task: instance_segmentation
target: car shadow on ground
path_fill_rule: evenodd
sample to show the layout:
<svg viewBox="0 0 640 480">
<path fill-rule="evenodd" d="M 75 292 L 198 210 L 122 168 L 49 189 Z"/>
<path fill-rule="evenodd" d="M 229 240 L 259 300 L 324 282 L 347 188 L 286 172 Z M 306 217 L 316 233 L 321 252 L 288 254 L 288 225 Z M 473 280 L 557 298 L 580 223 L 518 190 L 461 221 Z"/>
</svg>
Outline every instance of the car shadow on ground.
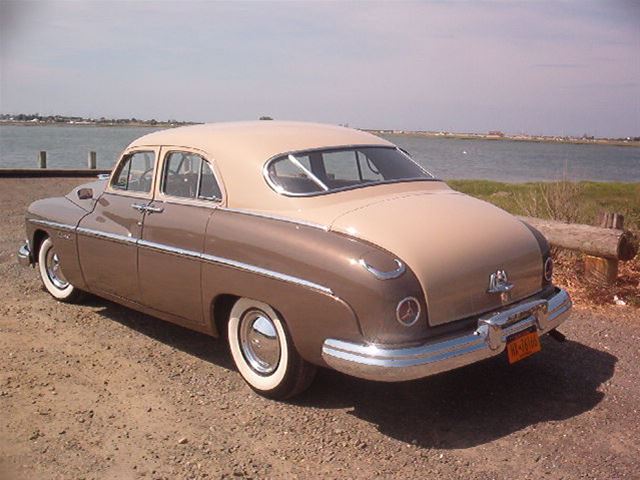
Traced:
<svg viewBox="0 0 640 480">
<path fill-rule="evenodd" d="M 573 341 L 558 343 L 554 339 L 544 338 L 542 352 L 511 366 L 503 356 L 417 381 L 392 384 L 369 382 L 351 378 L 329 370 L 322 370 L 310 390 L 296 403 L 317 408 L 352 408 L 350 414 L 376 425 L 380 432 L 396 439 L 426 448 L 460 449 L 487 443 L 541 422 L 562 421 L 590 410 L 605 397 L 598 387 L 613 376 L 617 357 Z"/>
<path fill-rule="evenodd" d="M 293 405 L 323 409 L 348 409 L 348 413 L 374 425 L 384 435 L 425 448 L 460 449 L 487 443 L 541 422 L 560 421 L 579 415 L 595 407 L 605 396 L 598 388 L 613 376 L 617 357 L 571 340 L 561 343 L 545 337 L 542 352 L 511 366 L 503 356 L 431 377 L 410 382 L 396 383 L 371 382 L 354 378 L 326 369 L 320 369 L 314 383 L 309 390 L 291 401 Z M 208 362 L 229 370 L 235 370 L 225 342 L 126 308 L 111 302 L 94 297 L 86 303 L 97 309 L 97 313 L 151 338 Z"/>
<path fill-rule="evenodd" d="M 92 295 L 86 298 L 82 303 L 88 306 L 94 308 L 97 313 L 111 321 L 115 321 L 126 327 L 136 331 L 148 337 L 180 350 L 205 361 L 229 370 L 236 370 L 232 360 L 225 340 L 212 338 L 211 336 L 173 324 Z"/>
</svg>

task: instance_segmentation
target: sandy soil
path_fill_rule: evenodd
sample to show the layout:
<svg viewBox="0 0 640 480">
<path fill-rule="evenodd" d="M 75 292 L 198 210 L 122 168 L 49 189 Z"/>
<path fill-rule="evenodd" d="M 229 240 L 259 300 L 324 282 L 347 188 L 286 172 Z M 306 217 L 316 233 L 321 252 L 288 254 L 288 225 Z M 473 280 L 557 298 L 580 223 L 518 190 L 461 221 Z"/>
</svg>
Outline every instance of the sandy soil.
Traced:
<svg viewBox="0 0 640 480">
<path fill-rule="evenodd" d="M 277 403 L 255 396 L 236 373 L 223 343 L 94 297 L 82 305 L 59 304 L 43 291 L 35 271 L 16 266 L 14 254 L 23 237 L 23 216 L 26 205 L 36 198 L 63 193 L 82 180 L 0 179 L 0 359 L 0 478 L 86 479 L 181 478 L 508 478 L 513 479 L 638 478 L 640 467 L 640 394 L 638 310 L 630 307 L 576 308 L 572 320 L 561 329 L 569 338 L 563 345 L 546 338 L 541 353 L 510 367 L 502 357 L 435 377 L 402 384 L 384 384 L 357 380 L 323 369 L 311 389 L 292 403 Z"/>
</svg>

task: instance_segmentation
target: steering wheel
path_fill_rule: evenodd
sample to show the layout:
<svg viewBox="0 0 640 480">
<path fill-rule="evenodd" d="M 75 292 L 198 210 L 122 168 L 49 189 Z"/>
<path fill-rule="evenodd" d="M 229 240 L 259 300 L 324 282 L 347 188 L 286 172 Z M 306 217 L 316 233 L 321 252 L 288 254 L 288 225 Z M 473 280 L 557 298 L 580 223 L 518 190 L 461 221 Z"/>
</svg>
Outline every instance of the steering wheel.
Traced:
<svg viewBox="0 0 640 480">
<path fill-rule="evenodd" d="M 144 188 L 144 190 L 148 190 L 147 186 L 149 186 L 150 188 L 151 182 L 151 178 L 150 173 L 153 172 L 154 168 L 155 167 L 151 167 L 143 172 L 140 176 L 138 180 L 138 184 L 139 184 L 141 188 Z M 148 178 L 145 177 L 150 177 Z"/>
</svg>

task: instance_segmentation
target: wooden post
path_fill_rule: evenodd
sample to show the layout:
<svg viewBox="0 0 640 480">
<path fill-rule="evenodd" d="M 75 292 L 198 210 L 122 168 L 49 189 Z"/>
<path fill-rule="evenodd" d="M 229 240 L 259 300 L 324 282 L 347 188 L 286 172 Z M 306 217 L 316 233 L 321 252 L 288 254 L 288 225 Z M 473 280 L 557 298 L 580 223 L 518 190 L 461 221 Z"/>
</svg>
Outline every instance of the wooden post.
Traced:
<svg viewBox="0 0 640 480">
<path fill-rule="evenodd" d="M 96 161 L 96 152 L 94 151 L 90 151 L 88 155 L 88 168 L 91 169 L 96 169 L 97 162 Z"/>
<path fill-rule="evenodd" d="M 585 255 L 585 275 L 590 278 L 600 283 L 607 285 L 615 283 L 618 273 L 618 260 L 616 259 L 597 257 L 598 256 Z M 623 230 L 624 216 L 618 213 L 606 212 L 600 213 L 600 227 L 605 228 L 619 230 Z"/>
<path fill-rule="evenodd" d="M 616 213 L 606 212 L 601 212 L 599 217 L 600 219 L 600 226 L 603 228 L 609 228 L 613 229 L 622 230 L 624 222 L 624 216 L 620 214 Z"/>
<path fill-rule="evenodd" d="M 46 169 L 47 167 L 47 155 L 46 151 L 40 151 L 39 154 L 39 168 Z"/>
</svg>

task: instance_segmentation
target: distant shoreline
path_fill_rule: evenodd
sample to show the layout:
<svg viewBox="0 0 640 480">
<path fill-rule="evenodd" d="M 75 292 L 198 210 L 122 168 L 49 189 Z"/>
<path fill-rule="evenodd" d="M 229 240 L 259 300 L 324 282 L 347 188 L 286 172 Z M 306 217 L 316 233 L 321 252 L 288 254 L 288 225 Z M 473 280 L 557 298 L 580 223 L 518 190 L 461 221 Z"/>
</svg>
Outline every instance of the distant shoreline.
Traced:
<svg viewBox="0 0 640 480">
<path fill-rule="evenodd" d="M 143 122 L 133 122 L 121 123 L 107 122 L 103 123 L 93 122 L 76 122 L 72 123 L 54 122 L 8 121 L 0 121 L 0 126 L 42 127 L 104 127 L 123 128 L 134 127 L 157 128 L 175 128 L 183 126 L 197 125 L 200 123 L 194 122 L 186 122 L 174 123 L 158 122 L 154 124 Z"/>
<path fill-rule="evenodd" d="M 427 132 L 415 131 L 379 130 L 365 129 L 367 132 L 378 135 L 386 135 L 442 139 L 477 140 L 506 141 L 537 143 L 588 145 L 618 146 L 631 147 L 640 147 L 640 141 L 630 140 L 604 139 L 586 139 L 571 137 L 536 136 L 524 135 L 502 135 L 454 133 Z"/>
<path fill-rule="evenodd" d="M 374 129 L 359 129 L 376 135 L 386 135 L 443 139 L 474 140 L 509 141 L 520 142 L 583 145 L 600 145 L 609 146 L 640 147 L 640 141 L 615 139 L 570 137 L 529 135 L 490 134 L 476 133 L 460 133 L 400 130 Z M 196 122 L 180 122 L 176 123 L 160 122 L 153 124 L 146 122 L 106 122 L 102 123 L 96 122 L 41 122 L 1 120 L 0 126 L 43 127 L 97 127 L 120 128 L 175 128 L 183 126 L 197 125 L 202 123 Z"/>
</svg>

